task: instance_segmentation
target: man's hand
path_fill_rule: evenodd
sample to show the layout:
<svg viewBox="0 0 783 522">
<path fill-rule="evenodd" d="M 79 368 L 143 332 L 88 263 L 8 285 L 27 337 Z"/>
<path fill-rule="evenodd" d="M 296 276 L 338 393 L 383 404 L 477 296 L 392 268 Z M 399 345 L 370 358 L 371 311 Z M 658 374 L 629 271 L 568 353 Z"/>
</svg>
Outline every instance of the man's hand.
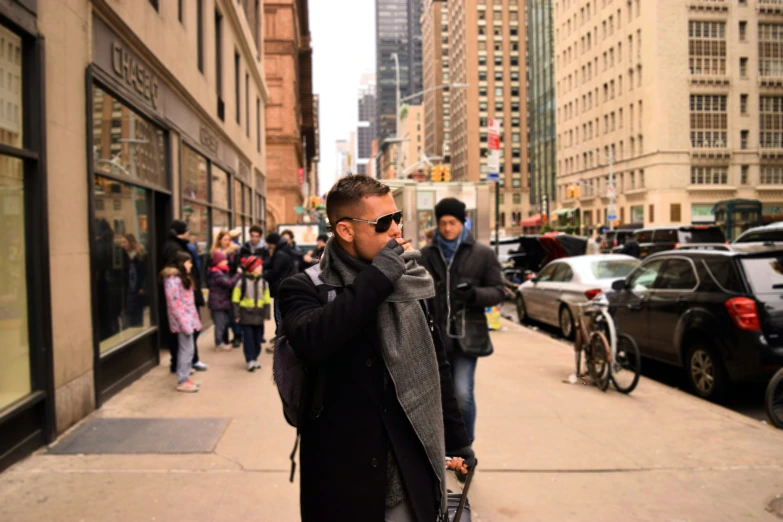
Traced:
<svg viewBox="0 0 783 522">
<path fill-rule="evenodd" d="M 235 318 L 235 323 L 239 324 L 240 322 L 240 318 L 238 317 Z"/>
<path fill-rule="evenodd" d="M 454 293 L 456 301 L 471 304 L 475 303 L 476 297 L 476 290 L 471 285 L 464 288 L 457 288 Z"/>
<path fill-rule="evenodd" d="M 396 238 L 396 241 L 403 247 L 404 251 L 409 251 L 413 250 L 412 241 L 411 239 L 406 240 L 402 238 Z"/>
<path fill-rule="evenodd" d="M 401 243 L 405 240 L 399 239 L 392 239 L 386 245 L 375 257 L 372 264 L 378 268 L 392 283 L 396 283 L 406 271 L 406 267 L 401 255 L 405 251 Z"/>
<path fill-rule="evenodd" d="M 469 468 L 475 467 L 476 461 L 475 454 L 471 446 L 467 446 L 465 447 L 452 450 L 447 450 L 448 455 L 452 457 L 451 466 L 447 465 L 450 469 L 460 470 L 463 474 L 467 474 Z"/>
<path fill-rule="evenodd" d="M 308 264 L 313 262 L 313 251 L 310 251 L 303 256 L 303 260 Z"/>
</svg>

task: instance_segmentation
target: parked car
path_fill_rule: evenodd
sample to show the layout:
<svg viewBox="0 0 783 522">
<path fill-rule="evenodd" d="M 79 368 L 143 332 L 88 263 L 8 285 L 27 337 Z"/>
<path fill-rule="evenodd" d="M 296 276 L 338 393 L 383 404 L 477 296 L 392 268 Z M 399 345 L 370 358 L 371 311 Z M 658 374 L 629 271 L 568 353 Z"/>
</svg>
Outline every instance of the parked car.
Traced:
<svg viewBox="0 0 783 522">
<path fill-rule="evenodd" d="M 740 235 L 731 245 L 734 250 L 746 252 L 769 251 L 783 249 L 783 223 L 780 222 L 760 227 L 751 228 Z"/>
<path fill-rule="evenodd" d="M 643 356 L 684 368 L 689 383 L 695 394 L 716 401 L 725 393 L 730 382 L 766 379 L 783 365 L 783 250 L 774 252 L 748 253 L 720 250 L 679 250 L 651 255 L 625 279 L 614 283 L 612 292 L 607 295 L 619 331 L 629 334 L 637 341 Z"/>
<path fill-rule="evenodd" d="M 646 228 L 634 232 L 633 237 L 639 244 L 641 252 L 641 258 L 643 259 L 650 255 L 660 252 L 676 249 L 682 245 L 694 243 L 701 244 L 726 244 L 726 239 L 719 227 L 708 225 L 689 225 L 681 226 Z"/>
<path fill-rule="evenodd" d="M 600 245 L 601 253 L 622 253 L 622 248 L 625 243 L 639 227 L 635 228 L 621 228 L 606 231 Z"/>
<path fill-rule="evenodd" d="M 621 255 L 594 255 L 564 258 L 552 261 L 535 277 L 519 286 L 516 296 L 518 318 L 522 323 L 533 320 L 560 327 L 562 335 L 567 338 L 572 338 L 574 331 L 574 319 L 580 312 L 577 305 L 591 300 L 600 293 L 610 290 L 613 282 L 624 278 L 636 268 L 640 262 L 632 257 Z"/>
</svg>

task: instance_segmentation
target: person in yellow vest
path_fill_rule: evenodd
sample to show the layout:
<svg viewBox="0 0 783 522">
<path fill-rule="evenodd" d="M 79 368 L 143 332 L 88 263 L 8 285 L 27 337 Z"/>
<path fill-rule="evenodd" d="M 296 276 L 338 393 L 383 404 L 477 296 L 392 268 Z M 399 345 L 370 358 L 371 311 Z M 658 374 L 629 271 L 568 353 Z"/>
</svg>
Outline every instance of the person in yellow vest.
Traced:
<svg viewBox="0 0 783 522">
<path fill-rule="evenodd" d="M 270 292 L 267 282 L 262 278 L 263 264 L 261 258 L 252 255 L 241 260 L 244 271 L 242 277 L 234 288 L 232 296 L 232 307 L 235 320 L 242 327 L 244 353 L 247 365 L 247 371 L 252 372 L 261 368 L 258 358 L 261 351 L 261 343 L 264 333 L 264 322 L 267 315 L 267 308 L 271 302 Z"/>
</svg>

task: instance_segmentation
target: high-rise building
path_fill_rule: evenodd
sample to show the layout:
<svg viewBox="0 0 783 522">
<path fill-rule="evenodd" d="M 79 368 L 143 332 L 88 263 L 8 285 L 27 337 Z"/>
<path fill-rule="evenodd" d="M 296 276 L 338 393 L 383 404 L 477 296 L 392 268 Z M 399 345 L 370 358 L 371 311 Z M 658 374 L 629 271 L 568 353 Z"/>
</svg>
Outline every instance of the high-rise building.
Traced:
<svg viewBox="0 0 783 522">
<path fill-rule="evenodd" d="M 368 164 L 370 163 L 372 155 L 372 142 L 376 136 L 376 83 L 374 74 L 364 74 L 359 87 L 358 107 L 359 121 L 357 130 L 356 171 L 358 174 L 367 175 L 369 170 Z"/>
<path fill-rule="evenodd" d="M 425 144 L 424 117 L 423 118 L 424 111 L 422 105 L 410 105 L 405 108 L 400 121 L 400 133 L 403 140 L 398 146 L 400 151 L 400 166 L 401 175 L 406 174 L 406 170 L 411 169 L 418 170 L 419 164 L 423 157 Z"/>
<path fill-rule="evenodd" d="M 450 126 L 450 93 L 447 88 L 441 89 L 436 88 L 450 83 L 449 58 L 448 4 L 442 0 L 424 0 L 424 11 L 422 17 L 423 87 L 426 92 L 423 97 L 425 130 L 425 150 L 428 157 L 435 158 L 443 158 L 449 156 Z"/>
<path fill-rule="evenodd" d="M 528 146 L 531 208 L 539 214 L 547 211 L 556 197 L 556 170 L 555 85 L 554 80 L 555 72 L 552 11 L 553 7 L 553 0 L 527 0 L 527 42 L 528 70 L 527 76 L 528 108 Z M 531 221 L 531 225 L 542 224 L 540 219 Z"/>
<path fill-rule="evenodd" d="M 376 0 L 376 44 L 377 112 L 378 138 L 383 146 L 383 140 L 396 136 L 396 106 L 397 72 L 395 62 L 392 55 L 396 53 L 399 64 L 399 82 L 400 94 L 402 98 L 422 91 L 422 51 L 421 24 L 422 0 Z"/>
<path fill-rule="evenodd" d="M 266 77 L 270 92 L 270 99 L 266 124 L 268 194 L 268 219 L 272 229 L 279 223 L 295 223 L 301 219 L 294 209 L 302 205 L 307 194 L 306 179 L 316 153 L 316 148 L 312 85 L 312 49 L 310 40 L 308 2 L 299 0 L 277 0 L 264 3 L 266 23 L 264 32 Z"/>
<path fill-rule="evenodd" d="M 501 191 L 500 226 L 509 234 L 517 233 L 519 221 L 525 216 L 528 207 L 527 92 L 525 72 L 525 11 L 524 0 L 454 0 L 448 2 L 449 60 L 450 76 L 452 83 L 467 84 L 466 88 L 451 88 L 451 171 L 453 180 L 485 181 L 487 173 L 488 119 L 493 118 L 501 121 L 500 187 Z"/>
<path fill-rule="evenodd" d="M 335 146 L 336 154 L 336 179 L 339 179 L 348 175 L 351 173 L 350 168 L 352 160 L 352 152 L 349 141 L 345 139 L 336 140 Z"/>
<path fill-rule="evenodd" d="M 769 218 L 783 206 L 783 57 L 783 10 L 780 3 L 763 0 L 727 1 L 684 0 L 661 2 L 609 2 L 583 1 L 556 1 L 554 10 L 557 102 L 558 188 L 563 209 L 560 213 L 561 226 L 578 224 L 584 228 L 606 224 L 611 213 L 612 193 L 616 193 L 617 223 L 642 223 L 649 226 L 713 222 L 712 208 L 715 201 L 737 198 L 760 199 Z"/>
</svg>

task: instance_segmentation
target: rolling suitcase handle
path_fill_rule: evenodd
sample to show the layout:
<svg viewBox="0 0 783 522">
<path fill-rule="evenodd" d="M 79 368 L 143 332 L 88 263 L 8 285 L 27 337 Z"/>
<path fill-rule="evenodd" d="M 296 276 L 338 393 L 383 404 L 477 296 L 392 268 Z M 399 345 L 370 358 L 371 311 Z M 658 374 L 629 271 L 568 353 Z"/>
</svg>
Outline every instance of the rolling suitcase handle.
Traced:
<svg viewBox="0 0 783 522">
<path fill-rule="evenodd" d="M 476 459 L 473 466 L 469 468 L 468 472 L 463 488 L 458 507 L 456 511 L 454 519 L 449 522 L 460 522 L 463 513 L 467 502 L 467 497 L 468 493 L 473 477 L 476 468 L 478 464 L 478 460 Z"/>
</svg>

